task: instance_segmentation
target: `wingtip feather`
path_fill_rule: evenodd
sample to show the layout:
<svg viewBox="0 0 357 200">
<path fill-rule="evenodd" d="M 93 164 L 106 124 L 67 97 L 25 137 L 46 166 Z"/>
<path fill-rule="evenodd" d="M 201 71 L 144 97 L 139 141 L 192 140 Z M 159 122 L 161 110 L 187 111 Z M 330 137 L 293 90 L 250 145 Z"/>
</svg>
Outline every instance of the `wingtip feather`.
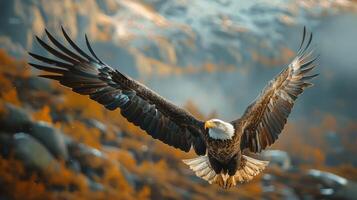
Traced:
<svg viewBox="0 0 357 200">
<path fill-rule="evenodd" d="M 58 81 L 61 81 L 62 80 L 62 76 L 60 75 L 39 75 L 39 77 L 43 78 L 50 79 Z"/>
</svg>

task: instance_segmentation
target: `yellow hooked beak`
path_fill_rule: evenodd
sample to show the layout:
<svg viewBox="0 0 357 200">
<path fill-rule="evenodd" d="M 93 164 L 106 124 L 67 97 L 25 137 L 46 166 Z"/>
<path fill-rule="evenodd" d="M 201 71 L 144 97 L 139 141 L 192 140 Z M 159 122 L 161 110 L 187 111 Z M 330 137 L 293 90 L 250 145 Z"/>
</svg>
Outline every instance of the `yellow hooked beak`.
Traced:
<svg viewBox="0 0 357 200">
<path fill-rule="evenodd" d="M 214 122 L 210 121 L 206 121 L 204 125 L 205 129 L 209 128 L 213 128 L 217 126 L 216 125 Z"/>
</svg>

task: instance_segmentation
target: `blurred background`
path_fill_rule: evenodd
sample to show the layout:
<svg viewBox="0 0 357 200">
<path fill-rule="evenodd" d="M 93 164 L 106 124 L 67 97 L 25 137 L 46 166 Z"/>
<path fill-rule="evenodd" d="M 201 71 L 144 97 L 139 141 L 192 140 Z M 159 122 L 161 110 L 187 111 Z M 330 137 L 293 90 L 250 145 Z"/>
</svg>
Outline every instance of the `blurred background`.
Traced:
<svg viewBox="0 0 357 200">
<path fill-rule="evenodd" d="M 252 1 L 248 0 L 212 0 L 208 1 L 172 0 L 14 0 L 0 2 L 0 200 L 26 199 L 355 199 L 357 195 L 357 108 L 355 104 L 357 96 L 357 1 L 341 0 L 269 0 Z M 252 181 L 227 191 L 211 185 L 196 177 L 180 160 L 196 156 L 193 152 L 187 154 L 154 140 L 120 116 L 119 111 L 107 111 L 100 105 L 53 82 L 37 78 L 38 71 L 29 68 L 27 51 L 46 54 L 33 39 L 35 35 L 45 39 L 44 28 L 48 28 L 51 32 L 63 41 L 60 29 L 61 24 L 80 45 L 85 48 L 84 33 L 88 34 L 97 55 L 110 65 L 149 86 L 163 96 L 184 107 L 202 120 L 214 117 L 229 120 L 239 117 L 269 81 L 291 61 L 299 46 L 302 36 L 303 26 L 314 33 L 313 45 L 320 56 L 318 71 L 321 75 L 314 80 L 315 87 L 307 90 L 298 100 L 278 141 L 260 156 L 271 161 L 270 167 Z"/>
</svg>

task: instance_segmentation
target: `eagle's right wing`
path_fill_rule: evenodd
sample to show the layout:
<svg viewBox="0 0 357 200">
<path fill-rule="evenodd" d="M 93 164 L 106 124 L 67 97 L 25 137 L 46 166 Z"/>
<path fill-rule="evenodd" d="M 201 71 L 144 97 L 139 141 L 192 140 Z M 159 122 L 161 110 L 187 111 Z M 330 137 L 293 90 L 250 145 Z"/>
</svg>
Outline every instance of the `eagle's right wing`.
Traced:
<svg viewBox="0 0 357 200">
<path fill-rule="evenodd" d="M 61 60 L 61 61 L 49 58 L 33 53 L 28 53 L 34 58 L 48 65 L 43 65 L 32 63 L 28 63 L 32 66 L 40 70 L 53 73 L 53 74 L 40 76 L 58 81 L 63 85 L 71 88 L 73 91 L 83 95 L 87 95 L 92 99 L 103 105 L 110 110 L 114 110 L 119 107 L 122 115 L 128 120 L 145 131 L 154 138 L 160 140 L 169 145 L 182 150 L 188 152 L 192 146 L 197 154 L 204 155 L 206 151 L 206 147 L 202 137 L 201 127 L 203 127 L 203 122 L 196 119 L 189 113 L 183 109 L 171 103 L 143 85 L 109 66 L 100 60 L 93 51 L 86 36 L 86 44 L 92 56 L 88 55 L 76 45 L 62 28 L 63 35 L 67 41 L 77 53 L 70 50 L 57 41 L 46 29 L 46 33 L 49 39 L 58 49 L 53 48 L 37 37 L 39 44 L 47 51 Z"/>
<path fill-rule="evenodd" d="M 232 123 L 236 124 L 240 123 L 244 128 L 241 138 L 241 149 L 249 148 L 250 151 L 255 152 L 259 152 L 276 141 L 285 124 L 297 97 L 303 92 L 305 88 L 312 86 L 313 85 L 307 81 L 317 76 L 318 74 L 309 75 L 309 73 L 315 66 L 314 62 L 317 58 L 312 58 L 312 51 L 309 51 L 309 45 L 311 44 L 312 36 L 311 33 L 307 43 L 304 48 L 303 46 L 305 42 L 306 29 L 304 29 L 303 39 L 298 54 L 286 69 L 285 69 L 272 80 L 269 83 L 259 96 L 256 99 L 246 110 L 241 119 L 240 119 Z"/>
</svg>

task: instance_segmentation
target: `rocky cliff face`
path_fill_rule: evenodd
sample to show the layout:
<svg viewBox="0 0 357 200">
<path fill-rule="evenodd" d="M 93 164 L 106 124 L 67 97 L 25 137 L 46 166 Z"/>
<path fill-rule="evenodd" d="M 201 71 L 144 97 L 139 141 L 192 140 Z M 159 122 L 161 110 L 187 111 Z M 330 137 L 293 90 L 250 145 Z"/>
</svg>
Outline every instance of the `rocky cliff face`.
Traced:
<svg viewBox="0 0 357 200">
<path fill-rule="evenodd" d="M 239 115 L 273 76 L 280 71 L 281 67 L 289 63 L 300 41 L 302 29 L 304 25 L 315 33 L 314 41 L 321 55 L 322 74 L 321 85 L 326 85 L 332 82 L 339 82 L 341 77 L 354 63 L 348 54 L 357 46 L 353 44 L 345 45 L 338 40 L 351 41 L 355 33 L 356 17 L 352 14 L 356 9 L 355 1 L 328 1 L 324 0 L 314 1 L 261 1 L 263 2 L 216 0 L 208 3 L 203 1 L 192 2 L 188 1 L 139 1 L 117 0 L 95 1 L 69 1 L 15 0 L 1 2 L 1 12 L 0 47 L 19 57 L 26 57 L 26 50 L 38 51 L 38 45 L 34 43 L 34 35 L 43 36 L 45 27 L 60 37 L 59 25 L 63 25 L 82 45 L 84 33 L 88 34 L 90 39 L 95 42 L 95 49 L 102 58 L 113 66 L 147 83 L 165 96 L 182 105 L 189 100 L 196 104 L 206 113 L 217 111 L 222 117 L 230 119 Z M 297 106 L 295 113 L 307 114 L 313 109 L 317 108 L 343 115 L 356 116 L 355 112 L 345 108 L 353 106 L 348 93 L 342 94 L 344 100 L 339 105 L 331 106 L 331 102 L 318 102 L 311 92 L 306 94 L 304 106 Z M 342 83 L 331 86 L 320 87 L 313 90 L 327 100 L 338 88 L 348 86 Z M 171 85 L 176 85 L 178 90 L 171 90 Z"/>
</svg>

